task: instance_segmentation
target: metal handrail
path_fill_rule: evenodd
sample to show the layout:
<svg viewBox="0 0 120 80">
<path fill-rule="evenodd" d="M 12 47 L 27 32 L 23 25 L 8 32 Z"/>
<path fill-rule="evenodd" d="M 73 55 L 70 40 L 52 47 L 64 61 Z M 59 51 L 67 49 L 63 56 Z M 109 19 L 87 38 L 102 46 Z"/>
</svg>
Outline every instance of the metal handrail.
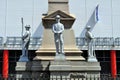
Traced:
<svg viewBox="0 0 120 80">
<path fill-rule="evenodd" d="M 94 42 L 93 42 L 96 47 L 99 46 L 109 46 L 107 47 L 114 46 L 120 46 L 120 37 L 115 38 L 111 37 L 95 37 L 94 40 Z M 21 37 L 7 37 L 6 42 L 7 43 L 3 43 L 3 37 L 0 37 L 0 48 L 21 48 L 21 46 L 22 42 Z M 34 48 L 32 49 L 37 48 L 40 46 L 41 46 L 42 38 L 40 37 L 31 37 L 30 46 L 30 48 Z M 76 45 L 82 47 L 87 46 L 86 38 L 84 37 L 77 37 L 76 40 Z"/>
<path fill-rule="evenodd" d="M 120 46 L 120 37 L 116 37 L 118 38 L 115 38 L 115 44 L 116 46 Z"/>
<path fill-rule="evenodd" d="M 37 77 L 36 78 L 32 77 L 20 78 L 22 77 L 16 77 L 16 74 L 12 74 L 14 75 L 9 76 L 11 75 L 8 76 L 8 80 L 16 80 L 16 79 L 20 80 L 18 79 L 23 80 L 63 80 L 61 79 L 68 80 L 115 80 L 113 79 L 118 80 L 120 80 L 120 76 L 118 75 L 117 74 L 116 78 L 112 78 L 112 76 L 108 74 L 103 75 L 105 74 L 102 74 L 100 76 L 96 75 L 87 75 L 83 77 L 78 77 L 80 76 L 73 77 L 71 76 L 70 78 L 64 77 L 60 76 L 62 77 L 56 77 L 50 78 L 50 76 L 45 76 L 47 77 L 43 76 Z M 0 79 L 0 80 L 4 80 L 4 79 L 1 74 Z"/>
<path fill-rule="evenodd" d="M 114 38 L 113 37 L 96 37 L 96 38 L 95 37 L 93 41 L 94 41 L 93 44 L 95 44 L 95 46 L 113 46 L 115 42 L 116 43 L 114 40 Z M 86 38 L 80 38 L 80 37 L 79 38 L 76 38 L 76 42 L 78 46 L 86 46 L 87 42 L 86 42 Z M 119 41 L 120 41 L 120 38 L 119 38 Z M 118 42 L 118 41 L 117 41 Z M 119 46 L 120 46 L 120 45 Z"/>
<path fill-rule="evenodd" d="M 3 42 L 3 37 L 0 37 L 0 48 L 2 46 Z"/>
<path fill-rule="evenodd" d="M 21 37 L 7 37 L 7 40 L 5 44 L 6 44 L 6 47 L 21 47 L 22 45 L 22 41 Z M 41 43 L 41 37 L 31 37 L 30 40 L 31 38 L 30 42 L 30 46 L 34 46 L 35 48 L 36 45 L 40 45 Z"/>
</svg>

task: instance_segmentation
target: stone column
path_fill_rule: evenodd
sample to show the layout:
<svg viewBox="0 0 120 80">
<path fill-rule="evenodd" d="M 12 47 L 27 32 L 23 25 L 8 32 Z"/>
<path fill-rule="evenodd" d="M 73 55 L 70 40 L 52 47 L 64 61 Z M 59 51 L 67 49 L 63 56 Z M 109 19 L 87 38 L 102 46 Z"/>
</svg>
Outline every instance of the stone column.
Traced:
<svg viewBox="0 0 120 80">
<path fill-rule="evenodd" d="M 49 3 L 48 8 L 48 14 L 50 14 L 58 10 L 60 10 L 64 12 L 69 14 L 69 11 L 68 0 L 48 0 L 48 5 Z"/>
</svg>

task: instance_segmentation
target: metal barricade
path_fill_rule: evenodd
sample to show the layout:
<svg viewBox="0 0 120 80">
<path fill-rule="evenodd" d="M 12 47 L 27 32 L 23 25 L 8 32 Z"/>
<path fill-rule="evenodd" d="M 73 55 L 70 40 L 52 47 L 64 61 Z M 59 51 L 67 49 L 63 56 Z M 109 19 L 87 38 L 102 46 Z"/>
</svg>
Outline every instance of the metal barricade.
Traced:
<svg viewBox="0 0 120 80">
<path fill-rule="evenodd" d="M 4 47 L 11 48 L 20 48 L 21 50 L 22 44 L 22 38 L 20 37 L 7 37 L 6 46 Z M 37 46 L 38 48 L 41 44 L 41 40 L 42 41 L 41 37 L 31 37 L 30 40 L 31 38 L 29 47 L 34 49 L 35 47 L 35 50 Z"/>
<path fill-rule="evenodd" d="M 112 37 L 95 37 L 94 40 L 93 44 L 96 46 L 112 46 L 114 43 L 114 38 Z M 86 46 L 87 44 L 86 39 L 83 37 L 77 37 L 76 40 L 76 44 L 79 46 Z"/>
<path fill-rule="evenodd" d="M 3 43 L 3 37 L 0 37 L 0 47 L 2 47 Z"/>
<path fill-rule="evenodd" d="M 120 78 L 118 75 L 116 78 L 112 78 L 112 76 L 108 74 L 103 74 L 105 75 L 101 74 L 100 76 L 92 75 L 84 77 L 69 77 L 71 78 L 65 77 L 61 77 L 63 76 L 57 77 L 50 77 L 52 78 L 48 77 L 36 77 L 38 78 L 31 77 L 29 78 L 30 77 L 23 78 L 19 78 L 18 76 L 18 78 L 14 76 L 9 76 L 7 80 L 116 80 L 120 80 Z M 5 79 L 1 76 L 0 75 L 0 80 L 5 80 L 7 79 Z"/>
<path fill-rule="evenodd" d="M 41 45 L 42 39 L 41 37 L 32 37 L 30 41 L 30 46 L 33 47 L 39 47 Z"/>
<path fill-rule="evenodd" d="M 114 42 L 116 46 L 120 46 L 120 37 L 116 37 L 118 38 L 115 38 L 115 42 Z"/>
</svg>

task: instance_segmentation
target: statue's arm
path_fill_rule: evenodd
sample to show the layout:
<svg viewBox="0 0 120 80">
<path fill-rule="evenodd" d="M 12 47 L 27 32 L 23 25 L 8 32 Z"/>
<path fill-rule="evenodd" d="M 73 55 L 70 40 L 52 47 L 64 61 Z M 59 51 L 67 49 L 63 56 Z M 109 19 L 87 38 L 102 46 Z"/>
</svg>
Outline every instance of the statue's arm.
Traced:
<svg viewBox="0 0 120 80">
<path fill-rule="evenodd" d="M 57 33 L 55 30 L 54 26 L 53 24 L 52 29 L 53 33 Z"/>
<path fill-rule="evenodd" d="M 23 40 L 28 37 L 28 34 L 26 32 L 22 37 Z"/>
<path fill-rule="evenodd" d="M 64 25 L 61 25 L 61 30 L 57 33 L 62 33 L 64 30 Z"/>
<path fill-rule="evenodd" d="M 64 25 L 62 25 L 62 31 L 64 31 Z"/>
<path fill-rule="evenodd" d="M 94 37 L 90 31 L 89 33 L 89 38 L 91 39 L 95 38 Z"/>
</svg>

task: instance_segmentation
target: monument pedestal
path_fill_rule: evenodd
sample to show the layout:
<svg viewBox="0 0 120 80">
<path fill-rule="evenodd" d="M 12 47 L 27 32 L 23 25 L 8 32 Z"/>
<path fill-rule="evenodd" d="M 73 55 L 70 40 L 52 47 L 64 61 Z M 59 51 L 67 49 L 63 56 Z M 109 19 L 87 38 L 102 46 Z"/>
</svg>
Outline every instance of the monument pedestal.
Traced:
<svg viewBox="0 0 120 80">
<path fill-rule="evenodd" d="M 16 67 L 16 77 L 17 79 L 22 78 L 31 78 L 31 67 L 32 63 L 30 62 L 17 62 Z"/>
<path fill-rule="evenodd" d="M 19 61 L 21 62 L 25 62 L 29 61 L 28 57 L 26 56 L 21 55 Z"/>
<path fill-rule="evenodd" d="M 46 79 L 44 80 L 49 80 L 49 75 L 50 77 L 49 70 L 50 61 L 43 61 L 39 60 L 36 60 L 32 61 L 31 71 L 32 75 L 31 74 L 32 78 L 36 79 L 40 78 L 38 79 L 44 79 L 42 80 Z"/>
<path fill-rule="evenodd" d="M 54 40 L 54 35 L 51 29 L 45 29 L 43 35 L 44 35 L 43 38 L 41 47 L 36 51 L 36 55 L 34 59 L 35 60 L 49 60 L 50 61 L 55 59 L 56 51 Z M 70 30 L 66 30 L 63 32 L 64 38 L 64 51 L 66 59 L 67 60 L 85 60 L 85 59 L 82 55 L 81 57 L 82 53 L 82 52 L 76 45 L 75 39 L 74 32 L 71 28 Z"/>
<path fill-rule="evenodd" d="M 67 61 L 63 60 L 47 61 L 41 61 L 39 60 L 35 61 L 35 60 L 31 62 L 17 62 L 16 71 L 16 78 L 21 79 L 19 78 L 24 78 L 28 79 L 26 78 L 38 79 L 38 78 L 50 80 L 50 79 L 53 80 L 71 80 L 69 79 L 77 80 L 75 79 L 80 80 L 78 79 L 86 80 L 87 77 L 87 80 L 90 80 L 91 78 L 95 80 L 98 80 L 98 77 L 100 77 L 100 69 L 101 71 L 100 63 L 98 62 L 94 62 L 78 61 Z M 96 79 L 95 78 L 96 76 Z"/>
<path fill-rule="evenodd" d="M 87 61 L 90 62 L 98 62 L 96 58 L 97 57 L 91 56 L 93 57 L 88 57 Z"/>
<path fill-rule="evenodd" d="M 79 61 L 51 61 L 50 68 L 49 66 L 50 76 L 50 80 L 71 80 L 69 79 L 78 80 L 80 79 L 81 80 L 92 80 L 90 79 L 98 80 L 98 77 L 100 77 L 100 72 L 101 68 L 99 62 L 93 62 Z"/>
<path fill-rule="evenodd" d="M 65 55 L 64 53 L 60 54 L 56 54 L 55 59 L 55 60 L 59 60 L 57 61 L 62 60 L 62 61 L 66 60 Z"/>
<path fill-rule="evenodd" d="M 44 61 L 36 60 L 38 61 L 24 62 L 17 62 L 16 69 L 16 77 L 18 80 L 21 79 L 28 79 L 32 78 L 33 79 L 44 78 L 48 80 L 49 80 L 49 75 L 50 77 L 49 70 L 50 61 Z"/>
<path fill-rule="evenodd" d="M 60 80 L 65 80 L 65 78 L 68 78 L 69 80 L 70 76 L 69 75 L 71 67 L 70 62 L 71 61 L 59 60 L 54 60 L 56 61 L 51 61 L 50 68 L 49 66 L 50 74 L 50 80 L 57 80 L 55 79 Z"/>
</svg>

